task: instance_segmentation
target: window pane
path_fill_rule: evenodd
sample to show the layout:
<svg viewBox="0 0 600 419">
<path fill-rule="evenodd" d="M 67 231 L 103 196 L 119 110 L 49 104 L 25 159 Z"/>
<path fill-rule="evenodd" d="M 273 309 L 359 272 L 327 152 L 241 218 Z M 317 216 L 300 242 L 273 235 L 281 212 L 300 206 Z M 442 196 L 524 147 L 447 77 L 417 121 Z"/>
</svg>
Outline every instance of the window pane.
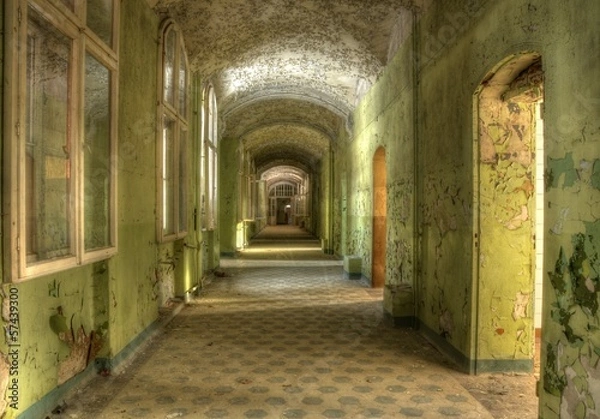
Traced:
<svg viewBox="0 0 600 419">
<path fill-rule="evenodd" d="M 180 131 L 179 152 L 179 231 L 181 232 L 186 231 L 187 221 L 187 180 L 186 147 L 187 149 L 187 132 L 183 130 Z"/>
<path fill-rule="evenodd" d="M 174 30 L 169 30 L 164 41 L 165 45 L 163 53 L 164 66 L 163 69 L 164 73 L 163 100 L 174 106 L 175 70 L 176 34 Z"/>
<path fill-rule="evenodd" d="M 208 138 L 211 143 L 216 145 L 217 141 L 217 117 L 216 112 L 217 114 L 216 103 L 216 97 L 212 88 L 209 92 L 209 96 L 208 119 Z"/>
<path fill-rule="evenodd" d="M 208 220 L 207 227 L 212 230 L 216 225 L 215 221 L 216 213 L 216 177 L 217 163 L 216 158 L 217 158 L 215 149 L 209 146 L 208 157 L 208 205 L 207 216 Z"/>
<path fill-rule="evenodd" d="M 187 98 L 186 94 L 187 74 L 186 64 L 185 59 L 185 51 L 182 46 L 180 49 L 180 57 L 179 80 L 179 113 L 185 120 L 187 111 L 186 106 Z"/>
<path fill-rule="evenodd" d="M 110 238 L 111 220 L 110 215 L 111 199 L 110 192 L 111 188 L 110 163 L 111 152 L 110 117 L 110 71 L 88 53 L 85 64 L 84 115 L 85 138 L 84 139 L 84 243 L 86 251 L 107 247 L 112 244 Z"/>
<path fill-rule="evenodd" d="M 174 164 L 174 121 L 164 118 L 162 145 L 162 178 L 163 222 L 163 234 L 167 235 L 175 233 L 174 218 L 174 172 L 173 168 Z"/>
<path fill-rule="evenodd" d="M 112 47 L 113 0 L 87 0 L 87 25 L 98 37 L 108 45 Z"/>
<path fill-rule="evenodd" d="M 28 11 L 29 29 L 27 40 L 27 86 L 25 180 L 26 248 L 28 262 L 35 262 L 71 255 L 72 201 L 72 165 L 70 141 L 68 127 L 69 116 L 70 64 L 72 41 L 54 28 L 31 7 Z"/>
</svg>

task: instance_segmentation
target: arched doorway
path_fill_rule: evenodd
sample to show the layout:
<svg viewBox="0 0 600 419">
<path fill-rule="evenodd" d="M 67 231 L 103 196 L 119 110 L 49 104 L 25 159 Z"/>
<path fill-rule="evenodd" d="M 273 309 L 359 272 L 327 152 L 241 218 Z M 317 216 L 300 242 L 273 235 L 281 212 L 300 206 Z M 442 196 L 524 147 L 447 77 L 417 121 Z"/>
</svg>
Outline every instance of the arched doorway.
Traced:
<svg viewBox="0 0 600 419">
<path fill-rule="evenodd" d="M 386 165 L 385 152 L 384 148 L 380 146 L 375 153 L 373 160 L 373 213 L 372 256 L 372 279 L 371 283 L 373 288 L 382 288 L 385 284 L 387 235 L 386 232 L 387 225 L 386 221 L 387 213 Z"/>
<path fill-rule="evenodd" d="M 543 240 L 543 127 L 541 107 L 543 100 L 543 76 L 540 54 L 528 52 L 509 57 L 488 74 L 475 93 L 476 128 L 474 158 L 475 181 L 474 202 L 474 282 L 476 313 L 474 339 L 475 372 L 498 371 L 533 371 L 536 357 L 536 329 L 541 330 L 541 304 Z"/>
</svg>

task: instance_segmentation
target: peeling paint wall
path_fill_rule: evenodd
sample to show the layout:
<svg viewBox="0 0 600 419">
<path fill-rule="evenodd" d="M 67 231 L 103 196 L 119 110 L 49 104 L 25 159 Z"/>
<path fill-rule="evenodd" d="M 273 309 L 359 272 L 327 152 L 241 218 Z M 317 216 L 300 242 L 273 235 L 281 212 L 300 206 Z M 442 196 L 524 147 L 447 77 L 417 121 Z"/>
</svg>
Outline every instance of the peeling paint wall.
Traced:
<svg viewBox="0 0 600 419">
<path fill-rule="evenodd" d="M 312 220 L 316 225 L 315 235 L 322 240 L 323 246 L 323 251 L 327 253 L 333 253 L 332 233 L 333 227 L 332 213 L 334 204 L 333 197 L 334 184 L 332 180 L 332 173 L 333 167 L 330 159 L 328 153 L 325 153 L 319 165 L 320 172 L 313 177 L 316 182 L 312 188 L 313 192 L 317 191 L 318 195 L 315 195 L 316 199 L 313 200 L 314 207 Z"/>
<path fill-rule="evenodd" d="M 223 138 L 219 143 L 219 206 L 220 210 L 219 214 L 220 232 L 220 253 L 223 254 L 233 255 L 236 251 L 236 236 L 239 223 L 238 209 L 241 204 L 239 201 L 239 175 L 238 170 L 231 170 L 231 168 L 238 168 L 240 158 L 238 149 L 239 143 L 238 138 Z"/>
<path fill-rule="evenodd" d="M 414 213 L 415 183 L 414 179 L 413 80 L 412 66 L 406 64 L 412 62 L 412 43 L 409 39 L 401 48 L 378 82 L 364 97 L 354 114 L 354 133 L 344 154 L 348 178 L 347 183 L 348 196 L 346 201 L 348 222 L 347 254 L 357 255 L 362 258 L 363 275 L 370 279 L 372 275 L 372 227 L 374 211 L 373 203 L 373 157 L 377 148 L 382 146 L 386 149 L 387 183 L 386 187 L 387 203 L 387 248 L 384 296 L 384 308 L 387 315 L 398 320 L 413 317 L 415 313 L 414 302 L 414 264 L 415 248 Z"/>
<path fill-rule="evenodd" d="M 478 111 L 478 126 L 479 160 L 477 182 L 479 213 L 475 249 L 478 266 L 475 274 L 478 278 L 477 349 L 476 358 L 480 360 L 502 359 L 507 360 L 529 360 L 532 368 L 533 364 L 535 338 L 533 320 L 535 252 L 534 247 L 535 223 L 535 196 L 534 192 L 536 116 L 536 101 L 543 99 L 541 91 L 543 75 L 539 61 L 529 66 L 530 56 L 526 53 L 523 58 L 515 58 L 504 65 L 498 72 L 507 67 L 518 69 L 508 71 L 517 72 L 522 66 L 528 66 L 519 77 L 499 90 L 503 85 L 496 75 L 484 83 L 495 87 L 484 87 L 477 101 Z M 519 60 L 526 61 L 519 68 Z"/>
<path fill-rule="evenodd" d="M 59 386 L 80 373 L 97 357 L 111 360 L 158 318 L 158 308 L 175 295 L 182 295 L 192 281 L 191 256 L 187 255 L 181 240 L 173 243 L 156 244 L 156 118 L 157 48 L 159 19 L 143 0 L 130 0 L 121 3 L 121 28 L 119 86 L 118 181 L 118 254 L 108 260 L 15 284 L 2 285 L 2 320 L 5 326 L 11 321 L 10 295 L 18 297 L 19 316 L 19 352 L 17 362 L 19 383 L 18 405 L 8 406 L 5 418 L 14 418 Z M 0 351 L 0 384 L 4 390 L 9 386 L 6 373 L 13 360 L 8 358 L 10 335 L 6 333 Z M 195 180 L 190 178 L 190 207 L 195 205 Z M 192 233 L 186 240 L 193 246 L 197 242 Z M 188 225 L 194 226 L 190 208 Z M 190 156 L 190 165 L 196 164 Z M 9 396 L 4 402 L 12 402 Z"/>
<path fill-rule="evenodd" d="M 474 135 L 477 131 L 474 95 L 491 70 L 511 55 L 533 50 L 542 56 L 545 99 L 544 106 L 545 154 L 546 174 L 544 269 L 545 276 L 543 324 L 541 418 L 598 416 L 600 329 L 598 325 L 598 262 L 600 206 L 600 83 L 592 69 L 600 67 L 598 55 L 589 53 L 600 45 L 600 30 L 595 23 L 600 15 L 600 3 L 581 0 L 567 3 L 556 0 L 451 2 L 436 2 L 417 22 L 418 49 L 413 57 L 406 41 L 379 80 L 363 99 L 355 113 L 354 135 L 339 167 L 348 172 L 348 220 L 347 253 L 362 256 L 364 276 L 370 277 L 372 190 L 371 159 L 378 145 L 388 149 L 388 195 L 389 199 L 387 284 L 417 285 L 407 294 L 416 298 L 416 312 L 423 329 L 435 334 L 467 369 L 480 358 L 498 362 L 493 368 L 514 368 L 511 362 L 530 361 L 533 355 L 532 284 L 527 278 L 531 271 L 533 152 L 525 126 L 531 126 L 532 108 L 516 97 L 482 117 L 487 133 L 481 144 L 482 168 L 477 186 Z M 487 234 L 479 252 L 473 217 L 482 210 Z M 418 68 L 417 112 L 414 119 L 410 111 L 415 94 L 408 73 Z M 386 290 L 385 309 L 390 314 L 404 301 Z M 418 247 L 413 239 L 415 216 L 410 213 L 417 199 Z M 488 270 L 487 284 L 480 284 L 477 268 Z M 474 208 L 476 193 L 485 196 L 480 207 Z M 514 252 L 522 255 L 523 261 L 514 260 Z M 413 145 L 413 127 L 419 134 Z M 418 266 L 411 266 L 416 252 Z M 512 88 L 521 89 L 520 80 Z M 482 286 L 485 295 L 477 296 Z M 416 177 L 412 176 L 417 161 Z"/>
<path fill-rule="evenodd" d="M 48 277 L 39 278 L 18 284 L 3 284 L 2 318 L 5 324 L 10 324 L 11 295 L 18 302 L 19 318 L 17 342 L 11 341 L 11 335 L 5 334 L 7 340 L 3 345 L 3 353 L 9 354 L 14 348 L 7 345 L 18 343 L 18 356 L 9 358 L 14 368 L 12 378 L 18 379 L 18 403 L 7 409 L 6 417 L 11 418 L 31 405 L 57 386 L 80 372 L 86 367 L 89 361 L 86 351 L 93 345 L 92 352 L 97 353 L 108 345 L 108 338 L 106 328 L 106 315 L 96 304 L 107 293 L 107 280 L 94 271 L 104 269 L 98 263 Z"/>
<path fill-rule="evenodd" d="M 109 272 L 109 317 L 110 353 L 113 357 L 157 318 L 160 291 L 161 271 L 168 245 L 158 246 L 156 242 L 156 227 L 155 218 L 156 194 L 155 155 L 157 59 L 156 54 L 141 54 L 140 51 L 152 51 L 157 49 L 159 20 L 143 1 L 121 2 L 121 25 L 119 90 L 121 100 L 119 104 L 119 142 L 118 191 L 119 212 L 118 216 L 119 254 L 108 262 Z"/>
<path fill-rule="evenodd" d="M 540 400 L 540 417 L 597 417 L 600 404 L 598 400 L 597 348 L 600 334 L 593 308 L 598 303 L 597 228 L 599 218 L 598 161 L 600 150 L 600 83 L 594 71 L 600 64 L 597 54 L 590 54 L 600 43 L 597 19 L 600 14 L 600 3 L 584 1 L 562 2 L 557 0 L 520 2 L 511 0 L 502 2 L 484 1 L 466 3 L 457 1 L 437 2 L 419 21 L 420 47 L 419 108 L 419 208 L 422 215 L 418 298 L 420 321 L 453 348 L 455 355 L 468 363 L 477 360 L 478 356 L 511 361 L 530 357 L 530 344 L 522 340 L 531 329 L 531 287 L 518 279 L 529 267 L 508 257 L 508 247 L 513 246 L 522 254 L 530 244 L 524 239 L 511 239 L 511 232 L 524 229 L 531 215 L 527 192 L 530 188 L 529 169 L 524 169 L 530 153 L 525 146 L 514 158 L 498 160 L 493 170 L 482 169 L 483 192 L 499 201 L 485 223 L 498 225 L 497 233 L 506 244 L 482 248 L 483 264 L 504 274 L 519 266 L 509 284 L 497 281 L 489 291 L 487 304 L 477 304 L 478 277 L 474 275 L 475 233 L 473 226 L 474 178 L 473 138 L 474 130 L 473 94 L 492 69 L 512 54 L 535 50 L 542 56 L 545 97 L 544 108 L 545 156 L 546 174 L 544 269 L 546 273 L 542 330 L 542 382 Z M 514 149 L 519 132 L 496 125 L 490 137 L 500 138 L 510 131 L 509 142 L 493 145 L 496 151 L 505 146 Z M 516 107 L 504 120 L 516 117 Z"/>
<path fill-rule="evenodd" d="M 600 355 L 600 324 L 597 310 L 600 303 L 600 266 L 599 262 L 600 242 L 600 190 L 598 186 L 598 161 L 600 157 L 600 82 L 592 69 L 600 67 L 600 57 L 588 52 L 600 44 L 600 30 L 595 22 L 600 14 L 600 3 L 577 2 L 569 8 L 557 6 L 556 20 L 561 30 L 554 35 L 561 40 L 553 50 L 554 57 L 549 69 L 555 76 L 546 83 L 547 98 L 555 98 L 554 102 L 548 101 L 546 109 L 546 189 L 547 202 L 546 219 L 545 268 L 550 286 L 545 288 L 542 345 L 542 387 L 541 412 L 544 417 L 578 417 L 600 417 L 600 376 L 598 368 Z M 573 36 L 573 28 L 578 28 L 577 36 Z"/>
</svg>

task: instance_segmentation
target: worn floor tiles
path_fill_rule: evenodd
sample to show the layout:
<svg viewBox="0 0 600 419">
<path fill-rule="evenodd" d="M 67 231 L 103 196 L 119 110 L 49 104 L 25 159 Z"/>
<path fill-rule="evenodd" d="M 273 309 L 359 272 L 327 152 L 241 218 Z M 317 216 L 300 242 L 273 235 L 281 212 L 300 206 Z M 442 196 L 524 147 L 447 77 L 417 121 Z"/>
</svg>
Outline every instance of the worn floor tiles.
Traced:
<svg viewBox="0 0 600 419">
<path fill-rule="evenodd" d="M 302 418 L 492 418 L 491 414 L 455 379 L 455 373 L 437 352 L 414 331 L 389 327 L 382 320 L 382 291 L 369 289 L 361 282 L 344 279 L 340 263 L 323 257 L 320 261 L 296 261 L 290 256 L 284 260 L 264 261 L 237 259 L 223 262 L 225 276 L 216 278 L 206 286 L 201 295 L 181 312 L 123 374 L 97 378 L 68 401 L 60 418 L 281 418 L 285 419 Z"/>
</svg>

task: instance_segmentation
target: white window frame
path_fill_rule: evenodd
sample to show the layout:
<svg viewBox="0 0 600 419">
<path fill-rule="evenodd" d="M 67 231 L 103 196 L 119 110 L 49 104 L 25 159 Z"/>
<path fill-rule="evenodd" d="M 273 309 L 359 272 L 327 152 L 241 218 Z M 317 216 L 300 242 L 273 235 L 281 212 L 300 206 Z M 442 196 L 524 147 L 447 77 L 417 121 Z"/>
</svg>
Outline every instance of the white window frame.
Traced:
<svg viewBox="0 0 600 419">
<path fill-rule="evenodd" d="M 204 179 L 202 197 L 202 213 L 203 217 L 202 226 L 203 230 L 215 230 L 217 225 L 218 200 L 218 113 L 216 96 L 213 84 L 208 84 L 204 90 L 204 98 L 202 131 L 203 139 L 202 178 Z M 210 165 L 211 156 L 213 160 Z"/>
<path fill-rule="evenodd" d="M 156 225 L 158 242 L 167 242 L 183 238 L 187 235 L 188 225 L 188 207 L 187 203 L 188 191 L 187 179 L 189 179 L 186 157 L 182 159 L 182 147 L 184 147 L 183 155 L 187 157 L 186 151 L 190 149 L 190 134 L 188 118 L 190 104 L 189 95 L 190 71 L 182 33 L 174 20 L 169 18 L 162 23 L 159 32 L 158 71 L 159 79 L 157 94 L 158 100 L 157 123 L 157 214 Z M 165 99 L 165 48 L 167 36 L 172 30 L 175 34 L 174 68 L 176 76 L 174 78 L 173 105 Z M 172 148 L 174 157 L 171 163 L 166 162 L 165 142 L 164 133 L 166 120 L 173 121 L 173 141 Z M 171 164 L 173 180 L 172 202 L 168 202 L 165 174 L 167 169 L 165 164 Z M 179 78 L 179 70 L 182 63 L 185 68 L 186 79 L 183 93 L 180 89 Z M 167 222 L 167 214 L 166 208 L 169 203 L 172 207 L 171 219 Z M 182 92 L 185 96 L 183 112 L 180 108 L 181 104 L 180 99 Z M 165 231 L 169 221 L 173 225 L 173 231 Z M 181 169 L 185 174 L 182 186 L 180 177 Z M 181 138 L 181 133 L 185 131 L 185 138 Z M 180 216 L 182 212 L 186 215 L 181 220 Z"/>
<path fill-rule="evenodd" d="M 8 0 L 5 4 L 5 18 L 4 47 L 5 57 L 4 80 L 4 150 L 3 171 L 4 182 L 3 209 L 5 215 L 4 230 L 4 244 L 5 248 L 4 271 L 5 281 L 20 282 L 33 278 L 54 273 L 108 258 L 117 253 L 116 209 L 117 205 L 117 177 L 116 168 L 117 154 L 118 78 L 119 0 L 112 0 L 112 45 L 107 45 L 86 26 L 86 1 L 75 1 L 73 11 L 59 0 Z M 68 154 L 71 161 L 70 200 L 66 204 L 68 212 L 70 255 L 36 261 L 27 261 L 27 178 L 25 169 L 27 121 L 27 71 L 28 7 L 34 8 L 53 28 L 72 41 L 69 59 L 69 93 L 67 101 L 68 117 L 67 131 L 68 141 Z M 107 164 L 110 184 L 108 191 L 109 208 L 108 247 L 85 251 L 84 183 L 84 97 L 85 61 L 86 53 L 90 54 L 110 72 L 109 99 L 109 148 L 110 160 Z"/>
</svg>

